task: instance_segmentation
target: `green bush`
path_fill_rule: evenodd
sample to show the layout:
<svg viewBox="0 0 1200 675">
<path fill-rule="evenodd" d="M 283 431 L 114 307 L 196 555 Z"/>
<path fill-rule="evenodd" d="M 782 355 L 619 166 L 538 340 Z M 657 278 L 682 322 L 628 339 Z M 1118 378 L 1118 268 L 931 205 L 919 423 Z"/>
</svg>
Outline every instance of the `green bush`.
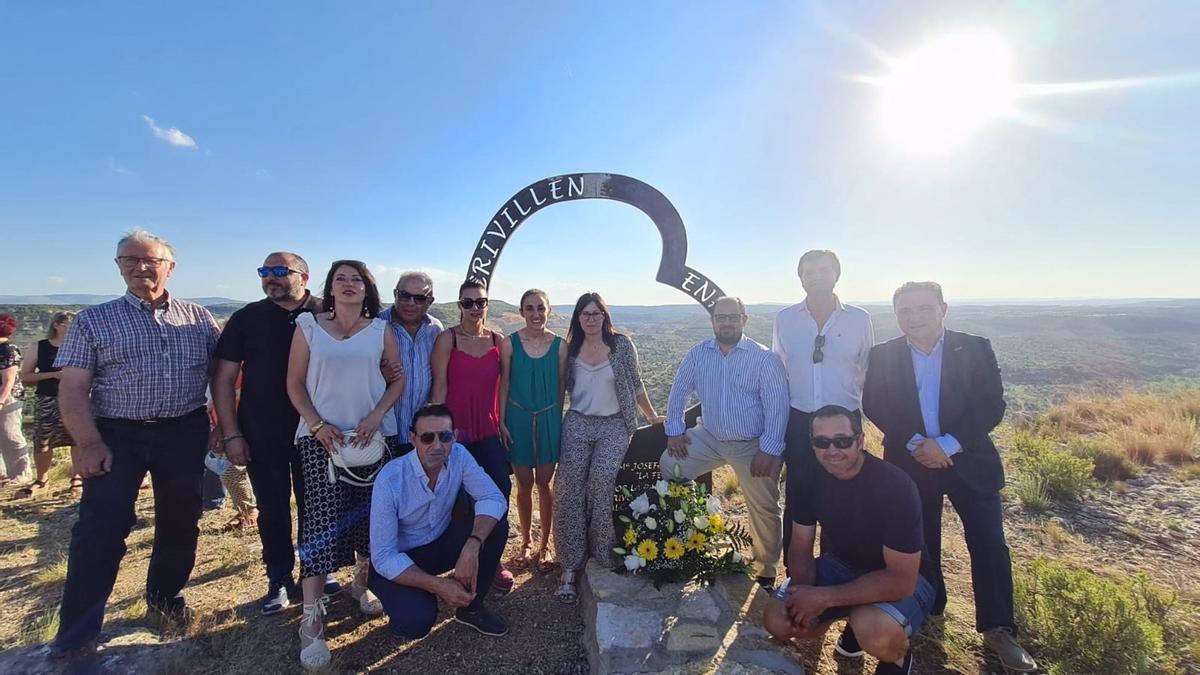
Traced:
<svg viewBox="0 0 1200 675">
<path fill-rule="evenodd" d="M 1013 487 L 1016 496 L 1024 508 L 1028 511 L 1035 514 L 1041 514 L 1049 511 L 1052 505 L 1052 501 L 1049 496 L 1045 479 L 1039 476 L 1028 473 L 1022 473 L 1017 478 Z"/>
<path fill-rule="evenodd" d="M 1164 645 L 1164 634 L 1174 598 L 1153 586 L 1143 574 L 1124 580 L 1110 580 L 1083 569 L 1073 569 L 1061 563 L 1039 558 L 1026 570 L 1018 570 L 1015 580 L 1015 604 L 1019 622 L 1029 635 L 1044 666 L 1052 673 L 1175 673 L 1177 662 Z"/>
<path fill-rule="evenodd" d="M 1042 480 L 1048 497 L 1058 500 L 1079 500 L 1094 483 L 1092 478 L 1094 466 L 1090 460 L 1079 458 L 1068 452 L 1058 448 L 1052 440 L 1025 434 L 1018 434 L 1014 439 L 1014 447 L 1008 456 L 1022 475 Z"/>
<path fill-rule="evenodd" d="M 1109 482 L 1119 480 L 1126 480 L 1139 476 L 1142 472 L 1141 467 L 1130 459 L 1127 454 L 1106 439 L 1096 439 L 1077 437 L 1068 441 L 1067 450 L 1077 457 L 1089 460 L 1093 463 L 1093 476 L 1099 480 Z"/>
</svg>

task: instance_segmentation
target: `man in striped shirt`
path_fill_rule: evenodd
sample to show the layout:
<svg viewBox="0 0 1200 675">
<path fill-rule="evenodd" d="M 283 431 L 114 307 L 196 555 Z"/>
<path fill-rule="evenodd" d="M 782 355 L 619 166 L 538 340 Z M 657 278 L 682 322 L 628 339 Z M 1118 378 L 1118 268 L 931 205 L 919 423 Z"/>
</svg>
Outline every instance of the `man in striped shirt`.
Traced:
<svg viewBox="0 0 1200 675">
<path fill-rule="evenodd" d="M 781 551 L 781 511 L 779 501 L 779 477 L 788 409 L 788 385 L 786 372 L 778 356 L 742 333 L 748 319 L 743 301 L 735 297 L 722 297 L 714 306 L 712 322 L 715 337 L 692 348 L 679 365 L 669 397 L 665 427 L 669 444 L 659 463 L 664 478 L 673 478 L 677 466 L 682 477 L 693 479 L 727 463 L 734 469 L 747 502 L 758 583 L 767 589 L 773 588 Z M 702 419 L 693 429 L 685 429 L 684 410 L 693 392 L 699 397 Z"/>
<path fill-rule="evenodd" d="M 411 271 L 402 273 L 394 291 L 394 305 L 381 313 L 380 318 L 387 321 L 397 339 L 404 370 L 407 379 L 403 393 L 392 409 L 398 426 L 402 433 L 411 428 L 413 414 L 428 402 L 432 381 L 431 358 L 434 342 L 444 327 L 437 318 L 427 315 L 434 298 L 432 278 L 424 272 Z M 411 445 L 406 443 L 401 445 L 403 451 L 411 450 Z"/>
<path fill-rule="evenodd" d="M 173 249 L 167 242 L 145 231 L 135 231 L 118 242 L 116 263 L 129 289 L 123 297 L 81 311 L 67 332 L 54 366 L 62 369 L 59 398 L 63 422 L 77 442 L 73 471 L 84 478 L 83 492 L 69 546 L 68 565 L 55 651 L 66 656 L 93 658 L 106 604 L 126 548 L 124 542 L 135 522 L 135 507 L 141 482 L 148 470 L 153 479 L 155 524 L 154 543 L 146 581 L 147 618 L 184 627 L 193 615 L 180 594 L 193 569 L 201 510 L 201 483 L 209 431 L 206 394 L 211 359 L 220 329 L 206 308 L 168 295 L 165 285 L 175 267 Z"/>
</svg>

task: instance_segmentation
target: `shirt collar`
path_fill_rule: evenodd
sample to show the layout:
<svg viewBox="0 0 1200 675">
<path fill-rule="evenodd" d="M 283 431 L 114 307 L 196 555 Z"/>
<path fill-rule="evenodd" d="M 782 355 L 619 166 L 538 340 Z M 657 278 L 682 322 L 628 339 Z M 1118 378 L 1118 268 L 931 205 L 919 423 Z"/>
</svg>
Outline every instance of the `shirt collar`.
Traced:
<svg viewBox="0 0 1200 675">
<path fill-rule="evenodd" d="M 844 311 L 844 306 L 839 297 L 834 293 L 834 313 L 836 313 Z M 804 313 L 808 313 L 807 302 L 807 298 L 799 304 L 799 310 Z"/>
<path fill-rule="evenodd" d="M 916 345 L 906 338 L 906 341 L 911 351 L 924 357 L 931 357 L 941 352 L 943 348 L 945 337 L 945 331 L 944 328 L 938 340 L 932 350 L 927 354 L 921 350 Z"/>
<path fill-rule="evenodd" d="M 704 343 L 707 348 L 717 350 L 719 351 L 720 347 L 718 340 L 714 337 L 709 339 Z M 743 335 L 734 346 L 734 349 L 743 350 L 748 349 L 747 338 Z"/>
<path fill-rule="evenodd" d="M 161 305 L 156 306 L 138 297 L 131 292 L 127 290 L 123 297 L 124 300 L 135 307 L 145 311 L 154 311 L 158 309 L 166 310 L 170 308 L 171 299 L 168 292 L 164 290 L 164 299 Z"/>
</svg>

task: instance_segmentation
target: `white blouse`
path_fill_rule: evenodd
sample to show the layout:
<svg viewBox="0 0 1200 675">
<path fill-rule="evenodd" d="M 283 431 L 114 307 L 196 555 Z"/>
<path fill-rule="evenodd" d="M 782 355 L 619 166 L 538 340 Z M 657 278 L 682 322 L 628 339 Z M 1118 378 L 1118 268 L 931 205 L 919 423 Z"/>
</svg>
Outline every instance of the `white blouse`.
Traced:
<svg viewBox="0 0 1200 675">
<path fill-rule="evenodd" d="M 576 359 L 574 363 L 573 386 L 571 393 L 571 410 L 587 415 L 596 416 L 609 416 L 619 414 L 620 408 L 617 396 L 614 374 L 610 359 L 593 366 Z"/>
<path fill-rule="evenodd" d="M 363 418 L 367 416 L 381 400 L 388 386 L 380 370 L 387 327 L 383 319 L 374 319 L 367 327 L 345 340 L 338 340 L 319 326 L 313 313 L 303 313 L 295 321 L 309 345 L 310 354 L 306 380 L 306 388 L 310 398 L 321 419 L 343 432 L 353 430 Z M 385 437 L 397 435 L 395 415 L 384 414 L 379 430 Z M 295 439 L 310 435 L 307 422 L 301 417 Z"/>
</svg>

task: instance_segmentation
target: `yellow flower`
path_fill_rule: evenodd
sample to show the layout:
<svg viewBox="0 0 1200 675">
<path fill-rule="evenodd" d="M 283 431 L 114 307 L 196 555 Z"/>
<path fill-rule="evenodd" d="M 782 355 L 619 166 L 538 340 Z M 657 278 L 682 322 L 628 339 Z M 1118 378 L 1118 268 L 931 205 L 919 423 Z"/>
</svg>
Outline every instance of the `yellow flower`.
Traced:
<svg viewBox="0 0 1200 675">
<path fill-rule="evenodd" d="M 668 488 L 668 495 L 671 497 L 682 497 L 688 495 L 688 489 L 684 484 L 672 482 Z"/>
<path fill-rule="evenodd" d="M 720 534 L 724 532 L 724 525 L 722 517 L 718 514 L 709 515 L 709 531 L 715 534 Z"/>
<path fill-rule="evenodd" d="M 686 547 L 689 550 L 698 551 L 702 551 L 706 544 L 706 538 L 704 534 L 698 531 L 693 533 L 687 542 Z"/>
<path fill-rule="evenodd" d="M 642 558 L 648 561 L 651 561 L 656 559 L 658 555 L 658 546 L 653 540 L 645 539 L 637 546 L 637 554 Z"/>
<path fill-rule="evenodd" d="M 682 557 L 685 550 L 683 545 L 678 538 L 672 537 L 667 539 L 664 546 L 664 555 L 669 559 L 676 560 Z"/>
<path fill-rule="evenodd" d="M 636 533 L 632 527 L 628 527 L 624 533 L 623 537 L 623 541 L 626 546 L 632 546 L 636 541 L 637 537 Z"/>
</svg>

